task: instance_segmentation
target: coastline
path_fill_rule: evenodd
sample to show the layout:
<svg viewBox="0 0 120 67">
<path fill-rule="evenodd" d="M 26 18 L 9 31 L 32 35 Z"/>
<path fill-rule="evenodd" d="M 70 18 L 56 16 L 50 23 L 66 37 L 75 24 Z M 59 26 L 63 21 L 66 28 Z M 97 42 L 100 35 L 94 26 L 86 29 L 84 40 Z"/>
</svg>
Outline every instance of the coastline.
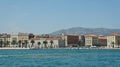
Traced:
<svg viewBox="0 0 120 67">
<path fill-rule="evenodd" d="M 118 49 L 116 50 L 120 49 L 120 48 L 47 48 L 50 49 L 72 49 L 70 50 L 77 49 L 81 49 L 79 50 L 84 49 L 100 49 L 98 50 L 107 49 L 113 49 L 111 50 Z M 29 48 L 13 48 L 15 47 L 11 48 L 7 47 L 2 47 L 4 48 L 0 48 L 0 50 L 30 50 L 28 49 L 32 50 Z M 40 49 L 35 49 L 38 50 Z M 45 49 L 45 48 L 44 47 L 44 49 Z"/>
<path fill-rule="evenodd" d="M 23 50 L 27 49 L 31 49 L 29 48 L 13 48 L 3 47 L 5 48 L 0 48 L 0 50 L 15 50 L 13 49 L 18 50 L 20 50 L 25 49 Z"/>
</svg>

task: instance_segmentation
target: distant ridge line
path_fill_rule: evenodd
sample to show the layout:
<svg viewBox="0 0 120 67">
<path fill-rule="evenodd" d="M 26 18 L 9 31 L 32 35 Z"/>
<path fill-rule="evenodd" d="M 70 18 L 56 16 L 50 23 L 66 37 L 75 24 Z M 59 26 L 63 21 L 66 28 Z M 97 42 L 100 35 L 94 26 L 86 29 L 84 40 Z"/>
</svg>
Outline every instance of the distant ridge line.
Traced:
<svg viewBox="0 0 120 67">
<path fill-rule="evenodd" d="M 120 29 L 116 29 L 102 28 L 91 28 L 77 27 L 71 27 L 73 28 L 63 29 L 50 33 L 50 35 L 59 35 L 63 33 L 66 34 L 84 34 L 85 35 L 90 34 L 103 35 L 105 36 L 111 34 L 112 33 L 116 33 L 120 34 Z"/>
</svg>

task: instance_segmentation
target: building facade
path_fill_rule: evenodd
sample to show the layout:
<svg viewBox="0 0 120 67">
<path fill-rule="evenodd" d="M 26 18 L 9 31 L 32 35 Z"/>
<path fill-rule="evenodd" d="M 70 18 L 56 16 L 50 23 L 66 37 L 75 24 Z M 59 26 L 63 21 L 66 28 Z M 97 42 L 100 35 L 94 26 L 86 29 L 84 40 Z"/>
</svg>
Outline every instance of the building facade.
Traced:
<svg viewBox="0 0 120 67">
<path fill-rule="evenodd" d="M 85 39 L 85 46 L 91 47 L 92 46 L 97 46 L 98 44 L 98 36 L 94 34 L 90 34 L 86 36 Z"/>
<path fill-rule="evenodd" d="M 17 45 L 18 39 L 18 35 L 16 34 L 11 34 L 10 43 L 10 47 L 20 47 Z"/>
<path fill-rule="evenodd" d="M 41 48 L 58 48 L 66 46 L 64 44 L 64 40 L 60 39 L 62 38 L 51 37 L 47 38 L 43 37 L 45 38 L 39 37 L 40 38 L 34 37 L 32 40 L 34 40 L 34 45 L 33 46 Z M 32 45 L 31 40 L 30 41 L 29 39 L 30 47 Z"/>
<path fill-rule="evenodd" d="M 69 47 L 72 46 L 73 47 L 77 47 L 79 40 L 79 36 L 78 35 L 70 34 L 64 35 L 63 33 L 62 38 L 65 42 L 65 47 Z"/>
<path fill-rule="evenodd" d="M 0 34 L 0 47 L 10 47 L 10 36 L 11 38 L 10 34 L 2 33 L 4 34 Z"/>
<path fill-rule="evenodd" d="M 120 35 L 115 33 L 113 33 L 107 36 L 107 47 L 110 48 L 114 48 L 118 47 L 119 43 L 118 45 L 118 41 L 120 41 Z"/>
<path fill-rule="evenodd" d="M 28 46 L 29 35 L 26 33 L 18 33 L 18 42 L 17 40 L 19 47 L 23 48 L 27 48 Z"/>
<path fill-rule="evenodd" d="M 107 37 L 103 36 L 99 36 L 98 38 L 99 42 L 98 41 L 99 46 L 106 47 L 107 47 Z"/>
</svg>

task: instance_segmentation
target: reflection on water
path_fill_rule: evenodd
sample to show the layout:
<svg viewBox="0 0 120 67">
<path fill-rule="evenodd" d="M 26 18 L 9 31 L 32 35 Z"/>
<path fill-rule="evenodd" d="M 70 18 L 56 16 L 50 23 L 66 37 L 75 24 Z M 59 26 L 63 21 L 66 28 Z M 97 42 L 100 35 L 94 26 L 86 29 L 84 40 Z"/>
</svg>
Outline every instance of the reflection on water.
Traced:
<svg viewBox="0 0 120 67">
<path fill-rule="evenodd" d="M 120 65 L 120 57 L 119 59 L 120 55 L 120 50 L 99 50 L 95 49 L 91 50 L 90 48 L 90 50 L 80 49 L 81 50 L 75 49 L 72 50 L 68 49 L 57 49 L 59 50 L 55 49 L 46 49 L 42 50 L 0 50 L 0 67 L 119 67 Z"/>
</svg>

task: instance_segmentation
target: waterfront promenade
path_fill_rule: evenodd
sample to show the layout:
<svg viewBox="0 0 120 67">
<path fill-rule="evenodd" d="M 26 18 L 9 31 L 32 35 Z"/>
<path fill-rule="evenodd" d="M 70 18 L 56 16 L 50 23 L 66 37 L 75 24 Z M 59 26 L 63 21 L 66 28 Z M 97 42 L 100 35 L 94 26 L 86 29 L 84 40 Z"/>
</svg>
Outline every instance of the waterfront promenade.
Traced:
<svg viewBox="0 0 120 67">
<path fill-rule="evenodd" d="M 15 48 L 3 47 L 4 48 L 0 48 L 0 50 L 11 50 L 16 49 L 14 50 L 26 49 L 31 49 L 29 48 Z"/>
<path fill-rule="evenodd" d="M 120 48 L 106 48 L 108 47 L 104 48 L 99 47 L 101 48 L 83 48 L 79 47 L 81 48 L 75 47 L 71 48 L 40 48 L 37 50 L 42 49 L 72 49 L 70 50 L 75 49 L 114 49 L 112 50 L 116 49 L 120 49 Z M 12 48 L 8 47 L 4 47 L 0 48 L 0 50 L 27 50 L 31 48 L 20 48 L 10 47 Z"/>
</svg>

